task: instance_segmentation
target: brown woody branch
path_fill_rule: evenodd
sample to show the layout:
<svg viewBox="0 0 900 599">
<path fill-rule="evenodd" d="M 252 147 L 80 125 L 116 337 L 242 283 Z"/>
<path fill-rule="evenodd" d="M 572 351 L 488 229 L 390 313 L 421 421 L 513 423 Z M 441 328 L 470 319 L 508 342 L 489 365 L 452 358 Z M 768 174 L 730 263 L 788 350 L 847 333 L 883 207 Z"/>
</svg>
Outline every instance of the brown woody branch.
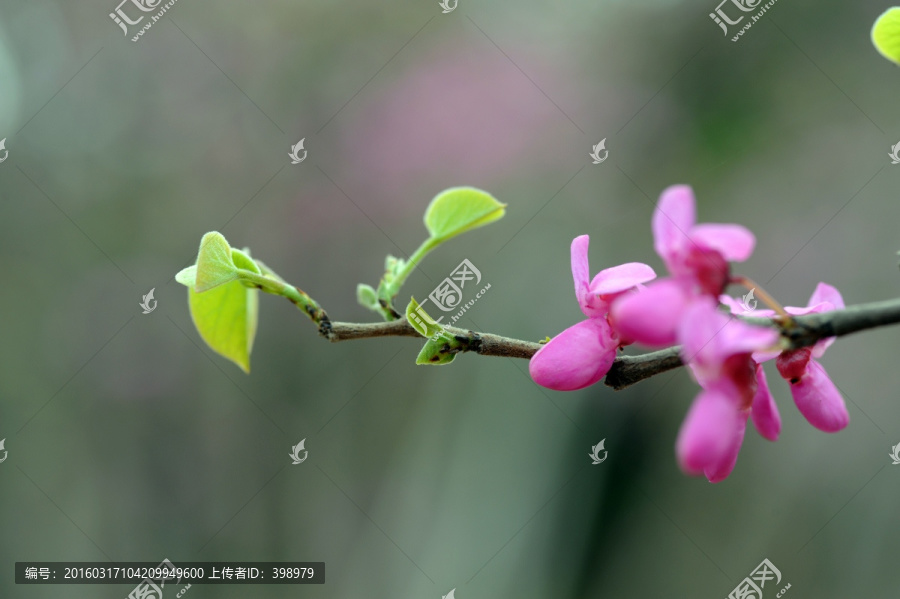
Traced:
<svg viewBox="0 0 900 599">
<path fill-rule="evenodd" d="M 793 317 L 790 321 L 756 318 L 744 318 L 747 322 L 778 329 L 790 348 L 798 348 L 812 345 L 822 339 L 842 336 L 868 329 L 900 323 L 900 299 L 851 306 L 842 310 Z M 635 356 L 618 356 L 605 379 L 606 385 L 619 390 L 656 375 L 683 365 L 680 355 L 680 347 L 674 347 Z M 540 348 L 542 344 L 485 333 L 479 333 L 446 326 L 445 330 L 456 339 L 456 351 L 476 353 L 480 355 L 530 359 Z M 388 336 L 422 337 L 406 320 L 377 323 L 358 323 L 330 322 L 324 312 L 319 323 L 320 332 L 332 342 Z"/>
</svg>

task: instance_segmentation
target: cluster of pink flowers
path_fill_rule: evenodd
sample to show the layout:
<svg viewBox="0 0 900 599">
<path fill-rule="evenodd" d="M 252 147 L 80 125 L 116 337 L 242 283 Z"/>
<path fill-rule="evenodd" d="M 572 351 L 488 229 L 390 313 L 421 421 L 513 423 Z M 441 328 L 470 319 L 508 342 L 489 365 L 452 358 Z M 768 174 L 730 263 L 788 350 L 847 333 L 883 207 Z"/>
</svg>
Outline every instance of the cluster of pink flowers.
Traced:
<svg viewBox="0 0 900 599">
<path fill-rule="evenodd" d="M 835 339 L 826 339 L 809 348 L 780 350 L 777 330 L 751 325 L 720 309 L 721 304 L 732 312 L 759 317 L 774 317 L 774 310 L 748 310 L 723 292 L 732 280 L 729 263 L 745 261 L 752 253 L 756 240 L 750 230 L 735 224 L 696 224 L 694 192 L 687 186 L 673 186 L 664 191 L 653 215 L 652 226 L 655 249 L 665 264 L 670 276 L 657 280 L 652 268 L 642 263 L 631 263 L 603 270 L 591 280 L 588 262 L 588 236 L 577 237 L 572 243 L 571 258 L 576 297 L 587 319 L 563 331 L 541 348 L 530 361 L 530 374 L 537 384 L 556 390 L 577 390 L 599 382 L 613 365 L 617 350 L 633 342 L 656 348 L 681 343 L 682 358 L 701 388 L 683 423 L 675 447 L 680 468 L 692 475 L 704 474 L 711 483 L 726 479 L 735 465 L 749 419 L 764 438 L 777 441 L 782 423 L 761 363 L 775 358 L 779 374 L 790 383 L 793 399 L 800 412 L 814 427 L 827 432 L 838 432 L 850 422 L 843 398 L 817 360 Z M 806 308 L 785 307 L 787 314 L 798 315 L 841 309 L 845 303 L 836 288 L 820 282 Z"/>
</svg>

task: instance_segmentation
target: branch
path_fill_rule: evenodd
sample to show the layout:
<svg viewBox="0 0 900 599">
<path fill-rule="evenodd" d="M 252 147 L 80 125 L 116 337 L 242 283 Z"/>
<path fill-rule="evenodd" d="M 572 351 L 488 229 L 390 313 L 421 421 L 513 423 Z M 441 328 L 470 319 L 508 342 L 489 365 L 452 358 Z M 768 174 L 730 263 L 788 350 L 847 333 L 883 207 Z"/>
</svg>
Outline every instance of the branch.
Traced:
<svg viewBox="0 0 900 599">
<path fill-rule="evenodd" d="M 538 343 L 509 338 L 487 333 L 478 333 L 453 327 L 444 327 L 445 331 L 454 337 L 457 342 L 462 346 L 459 351 L 476 353 L 480 355 L 530 359 L 542 346 Z M 330 326 L 330 335 L 323 335 L 333 342 L 366 338 L 389 336 L 407 336 L 424 338 L 404 319 L 382 323 L 354 323 L 332 322 Z"/>
<path fill-rule="evenodd" d="M 680 354 L 681 346 L 674 346 L 669 348 L 645 354 L 634 356 L 618 356 L 604 379 L 604 384 L 616 390 L 621 390 L 645 379 L 673 369 L 683 365 Z"/>
<path fill-rule="evenodd" d="M 843 336 L 860 331 L 900 323 L 900 300 L 890 300 L 852 306 L 842 310 L 794 317 L 797 326 L 782 333 L 791 343 L 793 349 L 812 345 L 822 339 Z"/>
<path fill-rule="evenodd" d="M 742 318 L 751 324 L 777 328 L 791 350 L 812 345 L 823 339 L 842 336 L 869 329 L 900 323 L 900 299 L 851 306 L 842 310 L 793 317 L 790 321 L 750 317 Z M 605 384 L 618 391 L 641 381 L 683 365 L 680 355 L 680 345 L 636 356 L 618 356 L 605 379 Z M 452 352 L 473 352 L 481 355 L 530 359 L 540 348 L 541 344 L 492 334 L 469 331 L 446 326 L 444 330 L 456 340 L 446 350 Z M 306 311 L 318 326 L 320 334 L 333 342 L 388 336 L 422 337 L 405 319 L 381 323 L 357 323 L 331 322 L 322 309 L 316 317 Z"/>
<path fill-rule="evenodd" d="M 820 340 L 832 337 L 838 337 L 865 330 L 900 323 L 900 300 L 890 300 L 852 306 L 842 310 L 797 316 L 787 323 L 765 318 L 744 318 L 748 323 L 776 328 L 789 343 L 788 349 L 796 349 L 813 345 Z M 638 356 L 623 356 L 618 358 L 604 380 L 606 385 L 619 390 L 653 376 L 682 365 L 679 345 L 663 350 Z"/>
</svg>

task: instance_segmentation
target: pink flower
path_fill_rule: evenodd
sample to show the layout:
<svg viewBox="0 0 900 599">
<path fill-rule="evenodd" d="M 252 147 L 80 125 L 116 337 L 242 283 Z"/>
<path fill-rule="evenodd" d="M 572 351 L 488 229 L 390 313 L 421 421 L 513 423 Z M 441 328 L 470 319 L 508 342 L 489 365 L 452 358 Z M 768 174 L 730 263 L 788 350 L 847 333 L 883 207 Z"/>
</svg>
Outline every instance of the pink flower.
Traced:
<svg viewBox="0 0 900 599">
<path fill-rule="evenodd" d="M 672 276 L 651 284 L 639 294 L 630 294 L 614 303 L 611 310 L 611 320 L 622 335 L 640 343 L 651 346 L 665 346 L 675 343 L 682 315 L 693 299 L 704 296 L 717 298 L 728 284 L 730 276 L 729 261 L 745 261 L 754 249 L 755 239 L 752 233 L 741 225 L 727 224 L 696 224 L 695 199 L 692 189 L 684 185 L 675 185 L 664 190 L 657 205 L 652 221 L 655 250 L 663 260 Z"/>
<path fill-rule="evenodd" d="M 844 401 L 822 366 L 817 361 L 836 338 L 826 338 L 811 347 L 782 351 L 754 351 L 753 358 L 758 364 L 777 358 L 776 364 L 782 377 L 790 382 L 793 399 L 799 410 L 813 426 L 827 432 L 837 432 L 849 424 L 849 416 Z M 819 283 L 806 307 L 786 307 L 785 311 L 793 315 L 817 313 L 844 308 L 844 302 L 838 290 L 825 283 Z M 772 318 L 775 314 L 774 310 L 753 310 L 748 312 L 744 306 L 729 296 L 722 295 L 719 300 L 729 307 L 732 313 L 749 316 Z"/>
<path fill-rule="evenodd" d="M 753 352 L 766 349 L 775 344 L 779 336 L 776 330 L 752 326 L 719 312 L 713 300 L 702 298 L 691 303 L 685 310 L 678 328 L 678 336 L 683 345 L 682 355 L 703 390 L 696 398 L 682 425 L 676 445 L 676 453 L 681 469 L 690 474 L 705 474 L 710 482 L 718 482 L 725 479 L 733 470 L 743 440 L 748 418 L 752 416 L 755 427 L 764 437 L 774 440 L 780 431 L 780 418 L 762 369 L 752 358 Z"/>
<path fill-rule="evenodd" d="M 849 416 L 844 400 L 824 369 L 816 360 L 822 356 L 835 339 L 829 338 L 821 340 L 811 347 L 785 351 L 777 357 L 776 364 L 781 376 L 790 383 L 792 396 L 798 409 L 813 426 L 825 432 L 837 432 L 849 425 Z M 825 283 L 820 282 L 811 296 L 807 307 L 785 307 L 788 313 L 796 315 L 824 312 L 845 307 L 842 297 L 837 289 Z"/>
<path fill-rule="evenodd" d="M 626 343 L 611 325 L 607 318 L 610 302 L 622 294 L 656 277 L 652 267 L 639 263 L 629 263 L 603 270 L 591 280 L 588 257 L 589 236 L 583 235 L 574 239 L 571 246 L 571 265 L 577 301 L 587 319 L 568 328 L 545 344 L 531 359 L 528 369 L 534 381 L 540 385 L 551 389 L 563 391 L 580 389 L 594 384 L 603 378 L 609 370 L 615 358 L 617 348 Z"/>
</svg>

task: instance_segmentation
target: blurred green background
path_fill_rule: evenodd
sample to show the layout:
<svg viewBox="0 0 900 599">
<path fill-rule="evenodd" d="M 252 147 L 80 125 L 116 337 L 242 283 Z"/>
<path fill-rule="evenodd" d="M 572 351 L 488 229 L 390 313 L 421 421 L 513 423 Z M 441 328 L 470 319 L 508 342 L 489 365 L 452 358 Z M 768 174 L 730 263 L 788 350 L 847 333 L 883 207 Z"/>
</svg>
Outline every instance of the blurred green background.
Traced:
<svg viewBox="0 0 900 599">
<path fill-rule="evenodd" d="M 674 182 L 694 185 L 701 221 L 743 223 L 758 235 L 756 255 L 739 268 L 786 304 L 803 306 L 819 280 L 838 286 L 848 305 L 898 296 L 899 173 L 886 154 L 900 138 L 900 74 L 869 43 L 870 25 L 890 3 L 780 0 L 735 44 L 709 18 L 718 0 L 460 2 L 446 15 L 436 1 L 179 1 L 134 44 L 109 17 L 118 0 L 4 0 L 0 7 L 0 132 L 10 156 L 0 167 L 0 314 L 0 432 L 10 456 L 0 466 L 0 598 L 121 598 L 131 586 L 15 586 L 15 560 L 138 561 L 326 561 L 328 582 L 321 586 L 192 586 L 185 597 L 439 598 L 454 588 L 456 598 L 724 597 L 766 557 L 781 570 L 788 597 L 897 597 L 900 472 L 887 455 L 900 438 L 896 329 L 882 329 L 839 340 L 822 361 L 848 400 L 852 425 L 835 436 L 816 431 L 799 415 L 774 368 L 768 373 L 785 425 L 774 445 L 750 430 L 735 472 L 718 486 L 682 475 L 674 461 L 674 437 L 697 388 L 683 368 L 617 393 L 601 385 L 571 394 L 543 390 L 530 381 L 525 361 L 463 355 L 448 367 L 416 367 L 417 341 L 400 337 L 328 345 L 287 301 L 265 295 L 250 376 L 206 348 L 193 328 L 176 271 L 193 261 L 201 234 L 216 229 L 319 300 L 334 320 L 374 321 L 354 300 L 357 282 L 378 283 L 386 254 L 409 255 L 425 236 L 420 215 L 433 195 L 454 184 L 481 186 L 509 205 L 506 219 L 440 247 L 413 275 L 401 295 L 423 297 L 465 257 L 492 287 L 466 315 L 463 326 L 536 341 L 581 320 L 569 273 L 569 244 L 576 235 L 590 234 L 592 271 L 632 260 L 665 270 L 652 249 L 650 218 L 659 191 Z M 605 138 L 610 155 L 604 164 L 591 165 L 590 147 Z M 287 453 L 304 437 L 310 459 L 293 467 Z M 593 467 L 587 453 L 603 438 L 610 458 Z M 286 153 L 303 137 L 309 155 L 294 166 Z M 159 308 L 145 316 L 137 303 L 153 287 Z"/>
</svg>

